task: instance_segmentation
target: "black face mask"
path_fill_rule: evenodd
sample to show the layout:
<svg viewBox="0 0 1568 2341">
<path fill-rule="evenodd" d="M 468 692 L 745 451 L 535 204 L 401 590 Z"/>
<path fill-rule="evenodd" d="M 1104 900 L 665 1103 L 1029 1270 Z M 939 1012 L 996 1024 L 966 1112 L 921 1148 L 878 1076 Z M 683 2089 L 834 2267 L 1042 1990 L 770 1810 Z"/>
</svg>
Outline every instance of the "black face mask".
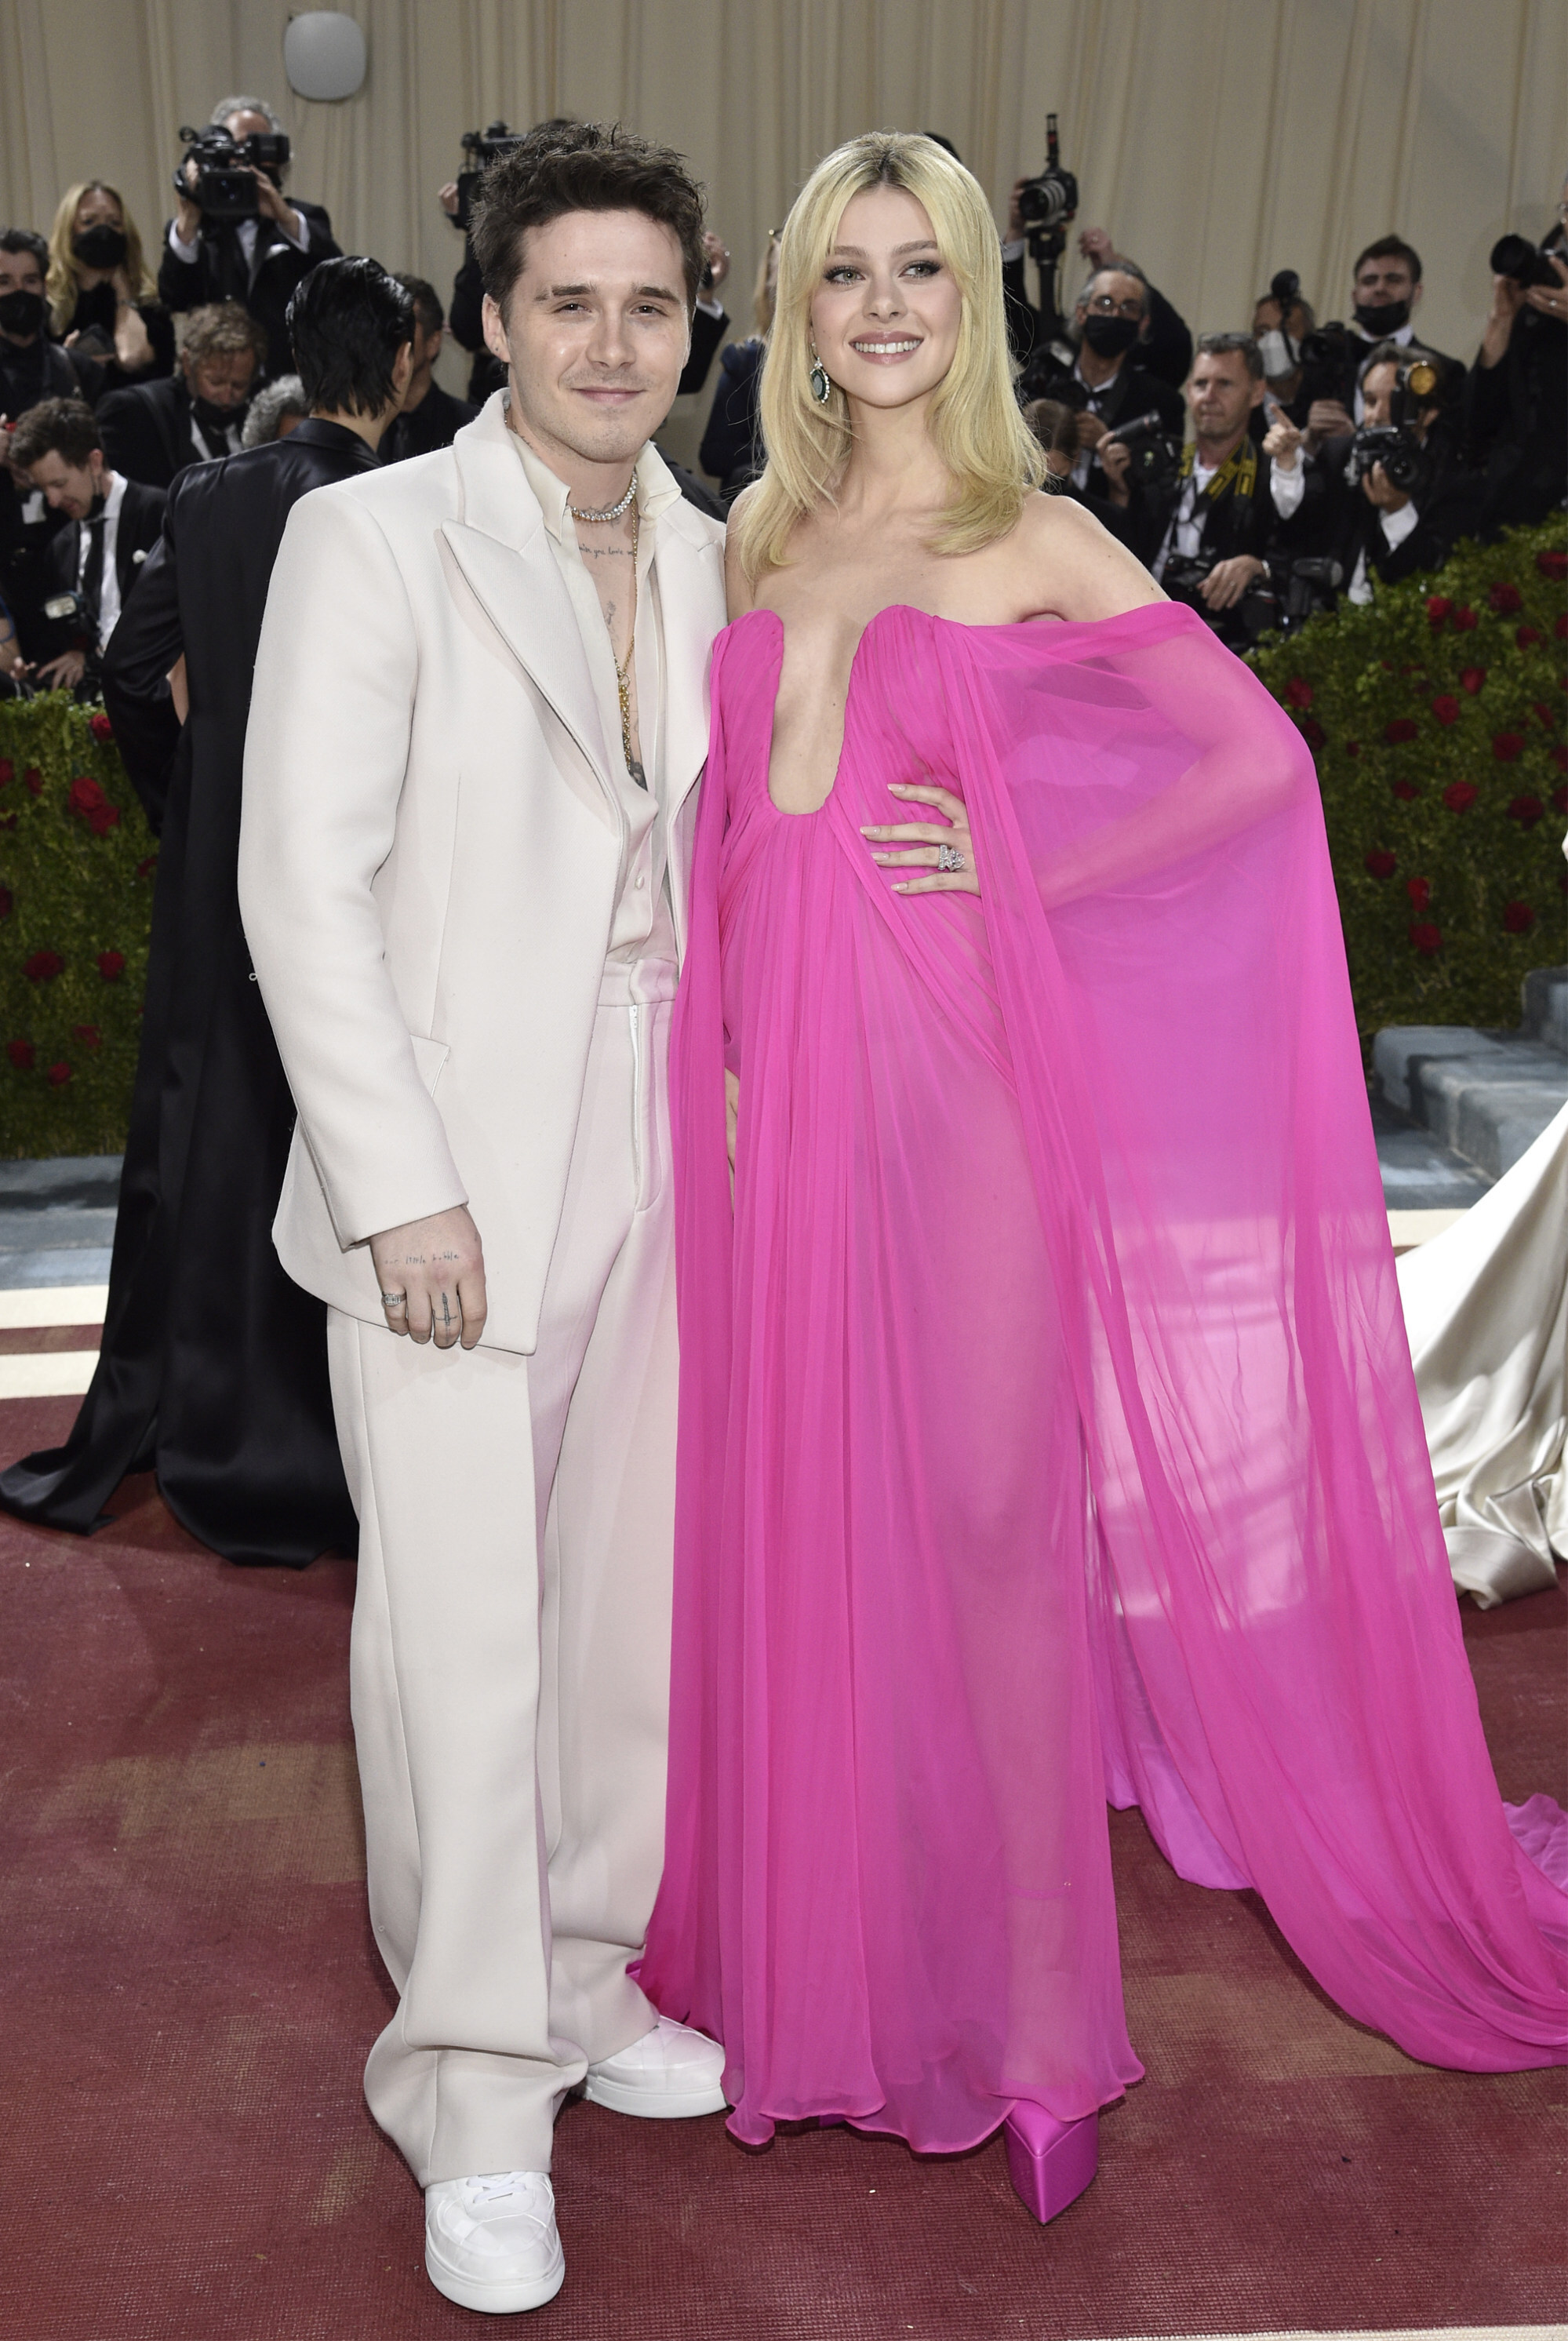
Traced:
<svg viewBox="0 0 1568 2341">
<path fill-rule="evenodd" d="M 112 270 L 123 264 L 128 256 L 128 242 L 124 233 L 107 223 L 99 223 L 77 234 L 73 240 L 72 249 L 74 256 L 84 266 L 94 269 Z"/>
<path fill-rule="evenodd" d="M 214 434 L 224 439 L 231 429 L 243 423 L 245 413 L 245 402 L 231 408 L 223 407 L 199 395 L 193 397 L 193 411 L 199 425 L 205 433 Z"/>
<path fill-rule="evenodd" d="M 1410 305 L 1408 300 L 1373 304 L 1357 304 L 1353 312 L 1356 323 L 1370 338 L 1375 341 L 1388 338 L 1409 322 Z"/>
<path fill-rule="evenodd" d="M 38 293 L 24 289 L 15 289 L 0 296 L 0 330 L 15 336 L 25 338 L 36 334 L 44 324 L 45 306 L 44 296 Z"/>
<path fill-rule="evenodd" d="M 1089 347 L 1098 355 L 1107 358 L 1121 356 L 1137 340 L 1141 328 L 1138 321 L 1113 315 L 1091 314 L 1087 318 L 1084 328 L 1084 337 Z"/>
</svg>

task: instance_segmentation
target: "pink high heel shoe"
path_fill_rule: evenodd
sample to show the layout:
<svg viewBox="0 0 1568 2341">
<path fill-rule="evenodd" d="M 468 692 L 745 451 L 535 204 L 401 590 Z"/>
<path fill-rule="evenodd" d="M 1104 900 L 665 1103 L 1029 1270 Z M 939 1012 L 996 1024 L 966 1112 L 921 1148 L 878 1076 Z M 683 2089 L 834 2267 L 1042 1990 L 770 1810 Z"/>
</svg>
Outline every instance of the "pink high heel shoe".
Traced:
<svg viewBox="0 0 1568 2341">
<path fill-rule="evenodd" d="M 1004 2126 L 1009 2174 L 1014 2188 L 1032 2216 L 1044 2225 L 1067 2208 L 1088 2187 L 1097 2173 L 1098 2113 L 1063 2124 L 1033 2101 L 1017 2100 Z"/>
</svg>

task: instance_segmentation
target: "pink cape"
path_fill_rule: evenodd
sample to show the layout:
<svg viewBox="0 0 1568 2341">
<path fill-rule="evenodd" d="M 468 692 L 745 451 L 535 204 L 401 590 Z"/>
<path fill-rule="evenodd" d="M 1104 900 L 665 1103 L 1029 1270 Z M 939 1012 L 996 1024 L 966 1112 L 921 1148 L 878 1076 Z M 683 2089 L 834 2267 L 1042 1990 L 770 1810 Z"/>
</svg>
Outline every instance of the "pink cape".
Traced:
<svg viewBox="0 0 1568 2341">
<path fill-rule="evenodd" d="M 1259 1892 L 1294 1950 L 1345 2011 L 1433 2064 L 1501 2071 L 1560 2060 L 1568 2017 L 1568 1897 L 1543 1874 L 1561 1857 L 1563 1816 L 1533 1798 L 1522 1849 L 1498 1796 L 1464 1649 L 1400 1310 L 1315 774 L 1295 726 L 1191 613 L 1163 604 L 1097 624 L 968 628 L 895 605 L 868 624 L 854 662 L 835 791 L 815 815 L 779 814 L 766 790 L 783 628 L 757 611 L 721 635 L 672 1070 L 682 1364 L 667 1868 L 640 1974 L 656 2004 L 723 2038 L 737 2134 L 762 2140 L 780 2117 L 844 2117 L 936 2150 L 974 2144 L 1023 2096 L 1070 2120 L 1138 2077 L 1122 2015 L 1104 1804 L 1136 1805 L 1183 1878 Z M 909 817 L 887 783 L 928 774 L 963 794 L 983 896 L 895 897 L 859 826 Z M 724 1063 L 742 1083 L 734 1206 L 725 1143 Z"/>
</svg>

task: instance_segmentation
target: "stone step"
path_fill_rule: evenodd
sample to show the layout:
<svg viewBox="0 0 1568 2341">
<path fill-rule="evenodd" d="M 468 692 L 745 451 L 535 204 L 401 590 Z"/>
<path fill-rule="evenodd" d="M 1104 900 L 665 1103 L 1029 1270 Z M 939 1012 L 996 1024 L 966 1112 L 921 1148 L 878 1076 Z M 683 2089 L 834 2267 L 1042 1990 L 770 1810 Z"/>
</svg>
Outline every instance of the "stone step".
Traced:
<svg viewBox="0 0 1568 2341">
<path fill-rule="evenodd" d="M 1494 1180 L 1516 1162 L 1568 1101 L 1568 1055 L 1533 1031 L 1498 1034 L 1468 1027 L 1387 1027 L 1374 1037 L 1374 1061 L 1377 1094 L 1405 1121 L 1428 1131 L 1443 1146 Z M 1553 1030 L 1558 1001 L 1549 984 L 1543 984 L 1537 1009 L 1543 1030 Z"/>
<path fill-rule="evenodd" d="M 1568 967 L 1533 971 L 1524 979 L 1523 986 L 1523 1025 L 1525 1032 L 1568 1059 Z"/>
</svg>

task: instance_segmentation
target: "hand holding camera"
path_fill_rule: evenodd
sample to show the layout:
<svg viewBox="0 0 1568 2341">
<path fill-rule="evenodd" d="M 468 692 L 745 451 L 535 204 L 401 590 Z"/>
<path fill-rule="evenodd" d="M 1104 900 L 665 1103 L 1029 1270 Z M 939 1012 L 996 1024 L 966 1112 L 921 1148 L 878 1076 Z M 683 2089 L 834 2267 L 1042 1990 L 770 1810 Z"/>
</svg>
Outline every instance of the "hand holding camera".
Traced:
<svg viewBox="0 0 1568 2341">
<path fill-rule="evenodd" d="M 237 142 L 225 125 L 216 125 L 196 131 L 185 126 L 180 134 L 187 147 L 173 180 L 179 201 L 176 232 L 183 244 L 194 243 L 204 223 L 208 227 L 246 219 L 269 218 L 296 239 L 301 224 L 281 193 L 281 175 L 290 161 L 290 140 L 281 132 L 254 133 Z"/>
</svg>

